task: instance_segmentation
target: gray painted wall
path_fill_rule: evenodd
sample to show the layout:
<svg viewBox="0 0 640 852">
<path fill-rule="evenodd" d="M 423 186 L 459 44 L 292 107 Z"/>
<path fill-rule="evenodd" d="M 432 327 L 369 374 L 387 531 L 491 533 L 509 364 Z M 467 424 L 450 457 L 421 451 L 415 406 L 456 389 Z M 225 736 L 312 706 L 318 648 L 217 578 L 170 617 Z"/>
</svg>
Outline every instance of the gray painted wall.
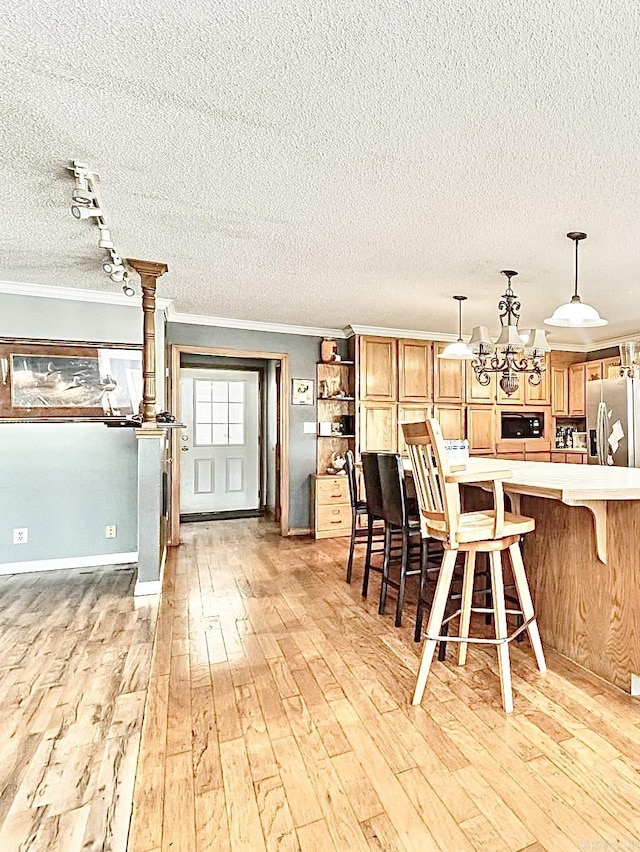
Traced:
<svg viewBox="0 0 640 852">
<path fill-rule="evenodd" d="M 109 429 L 101 424 L 80 423 L 76 424 L 0 424 L 0 564 L 7 563 L 137 551 L 137 452 L 135 435 L 128 429 Z M 13 545 L 13 528 L 29 528 L 29 542 L 23 545 Z M 117 524 L 117 538 L 105 539 L 105 525 Z"/>
<path fill-rule="evenodd" d="M 319 357 L 321 337 L 284 334 L 238 329 L 175 323 L 168 323 L 166 327 L 166 340 L 168 344 L 176 344 L 224 348 L 262 352 L 276 352 L 289 354 L 290 378 L 316 379 L 316 363 Z M 310 527 L 310 478 L 316 468 L 316 435 L 303 433 L 303 422 L 316 420 L 316 407 L 314 406 L 289 406 L 289 425 L 290 525 L 292 529 Z"/>
<path fill-rule="evenodd" d="M 137 547 L 137 447 L 133 430 L 108 428 L 102 424 L 48 423 L 16 424 L 0 423 L 0 564 L 46 559 L 78 557 L 135 551 Z M 131 299 L 132 307 L 25 296 L 0 294 L 0 337 L 18 337 L 141 343 L 142 318 L 139 300 Z M 163 400 L 163 316 L 156 312 L 159 389 Z M 17 527 L 28 527 L 29 544 L 12 545 L 13 531 Z M 105 525 L 116 524 L 119 531 L 115 539 L 105 539 Z"/>
</svg>

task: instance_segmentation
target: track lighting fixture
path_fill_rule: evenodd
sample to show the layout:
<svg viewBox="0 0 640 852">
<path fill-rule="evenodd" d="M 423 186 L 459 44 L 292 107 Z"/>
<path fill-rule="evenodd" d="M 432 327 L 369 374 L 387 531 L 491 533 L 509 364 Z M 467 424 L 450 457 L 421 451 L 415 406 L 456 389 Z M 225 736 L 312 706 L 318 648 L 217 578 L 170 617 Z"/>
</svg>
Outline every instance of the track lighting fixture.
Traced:
<svg viewBox="0 0 640 852">
<path fill-rule="evenodd" d="M 110 230 L 105 222 L 96 187 L 99 175 L 88 168 L 86 164 L 74 161 L 67 168 L 72 172 L 75 179 L 75 186 L 72 192 L 72 200 L 71 213 L 77 220 L 88 219 L 95 219 L 100 233 L 98 244 L 99 248 L 108 251 L 110 257 L 102 263 L 102 269 L 115 283 L 123 283 L 123 292 L 128 296 L 134 296 L 134 291 L 128 282 L 128 271 L 121 258 L 116 251 Z"/>
<path fill-rule="evenodd" d="M 90 207 L 75 204 L 71 206 L 71 214 L 78 220 L 90 218 L 102 218 L 102 212 L 100 208 L 92 206 Z"/>
</svg>

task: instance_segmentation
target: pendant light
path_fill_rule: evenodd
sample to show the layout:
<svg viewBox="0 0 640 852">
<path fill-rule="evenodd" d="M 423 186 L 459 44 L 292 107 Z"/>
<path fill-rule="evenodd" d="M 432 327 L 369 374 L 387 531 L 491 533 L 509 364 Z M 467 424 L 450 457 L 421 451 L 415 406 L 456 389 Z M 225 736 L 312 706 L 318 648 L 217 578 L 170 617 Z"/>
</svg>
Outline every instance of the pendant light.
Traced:
<svg viewBox="0 0 640 852">
<path fill-rule="evenodd" d="M 575 285 L 574 294 L 569 302 L 561 305 L 556 309 L 551 317 L 544 320 L 545 324 L 554 326 L 567 327 L 594 327 L 607 325 L 608 321 L 600 317 L 596 309 L 582 302 L 578 293 L 578 245 L 580 241 L 586 239 L 587 234 L 582 232 L 569 232 L 566 236 L 575 242 Z"/>
<path fill-rule="evenodd" d="M 452 298 L 458 302 L 458 337 L 456 342 L 451 343 L 446 346 L 442 353 L 439 353 L 437 357 L 445 359 L 470 360 L 476 358 L 475 354 L 469 346 L 463 341 L 461 329 L 462 323 L 461 317 L 462 309 L 462 302 L 466 300 L 467 296 L 457 295 Z"/>
</svg>

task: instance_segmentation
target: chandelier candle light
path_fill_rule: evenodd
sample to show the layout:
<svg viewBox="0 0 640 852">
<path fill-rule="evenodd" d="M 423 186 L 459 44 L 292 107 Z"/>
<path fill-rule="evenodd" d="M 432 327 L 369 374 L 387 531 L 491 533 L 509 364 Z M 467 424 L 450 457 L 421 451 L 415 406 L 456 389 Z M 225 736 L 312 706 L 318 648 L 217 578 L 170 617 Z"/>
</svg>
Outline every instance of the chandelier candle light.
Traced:
<svg viewBox="0 0 640 852">
<path fill-rule="evenodd" d="M 518 328 L 521 304 L 518 297 L 513 291 L 511 281 L 518 272 L 511 270 L 502 270 L 508 281 L 507 288 L 500 301 L 498 306 L 502 328 L 499 338 L 494 342 L 485 326 L 478 326 L 473 329 L 469 347 L 476 356 L 471 365 L 477 381 L 483 386 L 489 385 L 493 373 L 500 374 L 499 383 L 501 389 L 509 397 L 519 388 L 519 374 L 527 375 L 529 385 L 534 386 L 540 384 L 543 374 L 546 369 L 545 356 L 550 349 L 544 329 L 532 329 L 527 333 L 521 334 Z"/>
</svg>

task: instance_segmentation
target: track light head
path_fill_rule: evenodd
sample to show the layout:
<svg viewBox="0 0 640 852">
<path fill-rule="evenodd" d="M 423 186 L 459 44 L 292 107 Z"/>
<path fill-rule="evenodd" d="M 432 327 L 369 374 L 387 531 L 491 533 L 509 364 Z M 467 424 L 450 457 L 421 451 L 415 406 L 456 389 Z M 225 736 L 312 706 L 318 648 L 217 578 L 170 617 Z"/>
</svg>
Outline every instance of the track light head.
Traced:
<svg viewBox="0 0 640 852">
<path fill-rule="evenodd" d="M 72 199 L 77 205 L 84 206 L 89 206 L 96 203 L 97 199 L 96 194 L 88 189 L 77 187 L 72 191 Z"/>
<path fill-rule="evenodd" d="M 96 207 L 88 207 L 75 204 L 71 206 L 71 212 L 75 219 L 100 218 L 102 217 L 102 212 L 100 208 Z"/>
<path fill-rule="evenodd" d="M 122 288 L 125 295 L 129 297 L 133 297 L 135 295 L 135 291 L 133 287 L 129 284 L 125 283 Z"/>
<path fill-rule="evenodd" d="M 124 266 L 118 266 L 113 269 L 110 275 L 111 280 L 117 283 L 122 283 L 126 276 L 126 270 Z"/>
</svg>

